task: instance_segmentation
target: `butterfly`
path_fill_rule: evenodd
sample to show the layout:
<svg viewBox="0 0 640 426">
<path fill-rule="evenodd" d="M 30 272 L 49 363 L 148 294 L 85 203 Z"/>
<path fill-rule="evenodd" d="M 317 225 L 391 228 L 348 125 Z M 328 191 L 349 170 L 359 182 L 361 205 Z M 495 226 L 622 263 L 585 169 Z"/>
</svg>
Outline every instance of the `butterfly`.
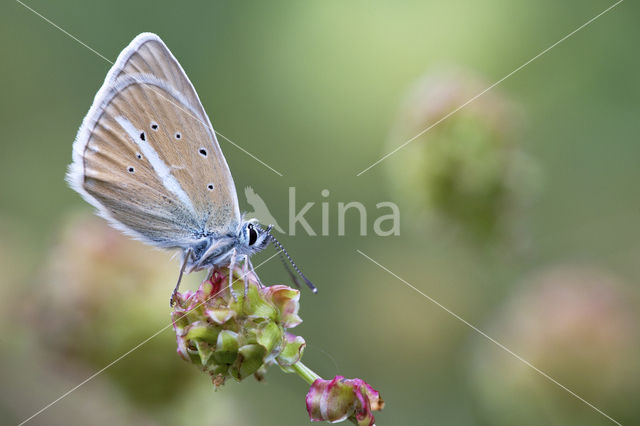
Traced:
<svg viewBox="0 0 640 426">
<path fill-rule="evenodd" d="M 271 233 L 271 226 L 264 228 L 254 219 L 244 220 L 240 213 L 234 181 L 209 119 L 192 84 L 179 63 L 161 39 L 153 33 L 141 33 L 120 54 L 107 75 L 78 131 L 73 147 L 72 161 L 66 176 L 67 182 L 113 226 L 128 235 L 154 246 L 167 249 L 178 249 L 182 257 L 182 265 L 177 283 L 171 297 L 172 304 L 178 289 L 182 275 L 197 270 L 228 266 L 232 271 L 237 261 L 253 271 L 249 256 L 264 249 L 271 242 L 285 255 L 298 274 L 315 293 L 315 288 L 298 268 L 282 246 Z"/>
</svg>

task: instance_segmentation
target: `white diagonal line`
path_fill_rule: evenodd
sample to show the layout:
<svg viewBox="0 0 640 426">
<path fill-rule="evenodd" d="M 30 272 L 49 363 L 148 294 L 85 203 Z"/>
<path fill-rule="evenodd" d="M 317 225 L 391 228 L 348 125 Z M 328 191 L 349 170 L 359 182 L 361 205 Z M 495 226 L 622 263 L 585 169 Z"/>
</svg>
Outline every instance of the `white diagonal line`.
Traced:
<svg viewBox="0 0 640 426">
<path fill-rule="evenodd" d="M 173 320 L 172 322 L 162 328 L 111 362 L 101 369 L 97 371 L 75 386 L 70 389 L 54 400 L 18 424 L 18 426 L 22 426 L 49 408 L 54 405 L 97 376 L 154 338 L 172 326 L 174 322 Z M 247 271 L 244 275 L 226 286 L 216 293 L 194 307 L 177 319 L 182 319 L 192 311 L 196 309 L 204 303 L 213 298 L 232 285 L 245 277 L 252 271 Z M 272 259 L 281 252 L 277 251 L 276 253 L 265 260 L 252 269 L 257 269 Z"/>
<path fill-rule="evenodd" d="M 151 340 L 169 328 L 172 324 L 172 323 L 162 328 L 155 333 L 114 360 L 101 369 L 97 371 L 75 386 L 70 389 L 54 400 L 18 424 L 18 426 L 21 426 L 28 422 L 61 400 L 112 366 Z"/>
<path fill-rule="evenodd" d="M 240 150 L 251 157 L 258 162 L 280 176 L 282 178 L 283 174 L 273 168 L 240 146 L 235 143 L 230 139 L 218 131 L 215 131 L 217 135 L 221 136 L 222 138 L 226 140 Z"/>
<path fill-rule="evenodd" d="M 622 426 L 620 423 L 586 400 L 565 386 L 543 371 L 538 368 L 522 357 L 469 322 L 411 284 L 358 249 L 356 251 L 364 257 L 427 299 L 469 327 L 502 349 L 540 374 L 547 379 L 561 388 L 587 405 L 617 425 Z"/>
<path fill-rule="evenodd" d="M 56 24 L 35 10 L 24 3 L 20 0 L 15 0 L 20 4 L 65 34 L 103 59 L 113 66 L 114 62 L 107 58 L 91 47 Z M 252 158 L 281 177 L 284 175 L 273 168 L 221 133 L 213 129 L 215 133 Z M 209 125 L 189 111 L 174 102 L 157 89 L 154 87 L 150 87 L 154 92 L 184 112 L 204 125 L 205 128 L 209 128 Z"/>
<path fill-rule="evenodd" d="M 113 61 L 110 60 L 91 47 L 56 24 L 32 8 L 19 0 L 15 0 L 21 5 L 35 14 L 56 28 L 68 36 L 100 57 L 113 66 Z"/>
<path fill-rule="evenodd" d="M 625 0 L 618 0 L 618 1 L 583 24 L 521 65 L 497 81 L 456 108 L 396 148 L 360 172 L 356 176 L 358 177 L 389 157 L 415 140 L 437 125 L 468 105 L 502 82 L 516 73 L 537 59 L 593 22 L 597 19 L 617 6 Z"/>
</svg>

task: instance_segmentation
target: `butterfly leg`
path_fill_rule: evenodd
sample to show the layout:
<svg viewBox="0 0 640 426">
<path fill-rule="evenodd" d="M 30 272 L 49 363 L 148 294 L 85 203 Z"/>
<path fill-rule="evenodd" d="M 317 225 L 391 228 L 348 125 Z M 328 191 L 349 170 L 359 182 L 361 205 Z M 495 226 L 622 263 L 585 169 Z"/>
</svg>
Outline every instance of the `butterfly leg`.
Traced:
<svg viewBox="0 0 640 426">
<path fill-rule="evenodd" d="M 243 270 L 244 290 L 244 294 L 245 300 L 246 300 L 248 292 L 248 279 L 247 277 L 249 273 L 249 259 L 248 255 L 244 256 Z"/>
<path fill-rule="evenodd" d="M 187 264 L 192 252 L 190 248 L 186 253 L 185 256 L 183 263 L 180 270 L 178 279 L 174 289 L 170 298 L 170 307 L 173 307 L 176 301 L 176 297 L 183 274 L 185 270 Z"/>
<path fill-rule="evenodd" d="M 249 268 L 250 271 L 257 281 L 260 287 L 264 287 L 259 277 L 256 273 L 253 265 L 249 258 L 250 257 L 247 257 L 247 261 Z"/>
<path fill-rule="evenodd" d="M 233 280 L 233 275 L 235 267 L 236 261 L 236 256 L 237 252 L 235 248 L 234 247 L 231 251 L 230 258 L 230 263 L 228 268 L 229 270 L 229 283 L 228 285 L 231 293 L 235 301 L 237 302 L 237 299 L 234 292 L 233 291 L 232 285 L 234 281 Z"/>
</svg>

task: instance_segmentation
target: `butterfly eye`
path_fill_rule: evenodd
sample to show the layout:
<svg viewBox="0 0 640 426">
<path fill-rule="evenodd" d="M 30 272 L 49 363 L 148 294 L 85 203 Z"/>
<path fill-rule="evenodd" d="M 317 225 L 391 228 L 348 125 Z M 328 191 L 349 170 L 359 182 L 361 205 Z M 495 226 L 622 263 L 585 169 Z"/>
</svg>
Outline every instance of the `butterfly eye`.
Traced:
<svg viewBox="0 0 640 426">
<path fill-rule="evenodd" d="M 249 244 L 250 246 L 254 244 L 257 240 L 258 235 L 252 224 L 250 224 L 248 225 L 249 237 Z"/>
</svg>

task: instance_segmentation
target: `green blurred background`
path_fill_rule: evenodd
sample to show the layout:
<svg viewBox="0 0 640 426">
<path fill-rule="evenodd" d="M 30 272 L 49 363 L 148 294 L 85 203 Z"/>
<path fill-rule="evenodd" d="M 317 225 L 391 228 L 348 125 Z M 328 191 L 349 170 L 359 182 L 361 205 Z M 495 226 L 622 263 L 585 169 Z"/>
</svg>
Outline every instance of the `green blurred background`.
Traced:
<svg viewBox="0 0 640 426">
<path fill-rule="evenodd" d="M 307 217 L 314 230 L 321 229 L 321 201 L 330 203 L 330 236 L 309 236 L 302 230 L 281 240 L 320 289 L 318 296 L 303 290 L 301 305 L 302 324 L 296 331 L 308 341 L 304 362 L 327 379 L 337 374 L 363 378 L 379 390 L 388 405 L 376 416 L 378 425 L 613 424 L 607 419 L 357 253 L 358 249 L 497 340 L 623 424 L 640 424 L 639 262 L 640 97 L 638 4 L 624 2 L 487 93 L 504 104 L 498 113 L 509 129 L 474 139 L 477 132 L 458 129 L 492 128 L 481 111 L 494 105 L 480 98 L 475 109 L 463 110 L 376 167 L 356 178 L 356 174 L 413 135 L 402 117 L 420 113 L 407 98 L 432 103 L 415 85 L 426 77 L 436 89 L 443 74 L 459 77 L 464 102 L 614 3 L 606 1 L 537 1 L 283 2 L 57 1 L 31 0 L 25 3 L 111 60 L 141 31 L 159 33 L 186 70 L 217 130 L 284 175 L 280 177 L 221 138 L 220 143 L 232 171 L 243 210 L 249 210 L 241 190 L 250 185 L 261 195 L 280 224 L 287 226 L 289 187 L 295 187 L 298 203 L 316 202 Z M 0 424 L 17 424 L 169 323 L 166 300 L 179 268 L 170 255 L 121 238 L 90 217 L 91 208 L 63 182 L 76 131 L 111 65 L 18 3 L 8 0 L 0 6 L 2 70 L 0 169 L 0 303 L 1 309 Z M 30 424 L 300 425 L 309 423 L 304 407 L 305 383 L 272 367 L 265 384 L 249 379 L 214 392 L 210 380 L 176 356 L 173 332 L 168 329 L 32 420 Z M 478 234 L 475 217 L 440 204 L 415 204 L 438 183 L 424 177 L 411 180 L 401 170 L 415 158 L 430 155 L 429 164 L 445 161 L 423 148 L 428 142 L 458 144 L 468 137 L 496 159 L 488 191 L 501 187 L 505 197 L 485 197 L 483 191 L 459 192 L 456 206 L 490 215 Z M 380 237 L 370 233 L 380 201 L 397 202 L 401 212 L 401 236 Z M 357 217 L 348 216 L 346 236 L 337 236 L 337 203 L 360 200 L 367 208 L 370 236 L 360 236 Z M 289 284 L 277 258 L 257 270 L 264 282 Z M 502 154 L 505 146 L 526 154 L 528 172 L 513 181 L 502 169 L 519 170 L 522 163 Z M 458 159 L 454 151 L 449 174 L 485 156 Z M 274 253 L 272 249 L 256 257 L 255 265 Z M 199 276 L 190 278 L 187 287 L 197 286 Z"/>
</svg>

